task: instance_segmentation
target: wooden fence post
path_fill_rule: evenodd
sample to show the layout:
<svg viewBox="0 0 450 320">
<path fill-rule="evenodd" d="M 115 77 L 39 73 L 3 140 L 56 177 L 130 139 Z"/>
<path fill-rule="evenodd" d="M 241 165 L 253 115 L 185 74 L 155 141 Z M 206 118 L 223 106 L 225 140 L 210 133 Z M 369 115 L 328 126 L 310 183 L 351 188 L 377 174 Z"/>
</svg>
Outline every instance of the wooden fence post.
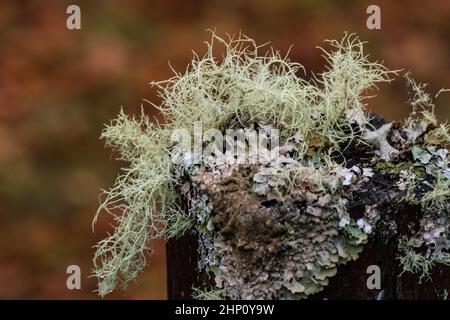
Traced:
<svg viewBox="0 0 450 320">
<path fill-rule="evenodd" d="M 309 297 L 313 299 L 440 299 L 447 298 L 447 290 L 450 290 L 450 266 L 439 264 L 434 265 L 429 277 L 424 277 L 420 280 L 420 275 L 406 272 L 402 273 L 402 267 L 398 258 L 399 242 L 401 236 L 410 232 L 410 224 L 419 225 L 421 206 L 400 203 L 405 196 L 400 194 L 395 184 L 399 177 L 389 173 L 377 172 L 363 188 L 354 195 L 348 204 L 348 209 L 352 218 L 356 219 L 362 216 L 367 207 L 376 204 L 381 217 L 394 224 L 396 230 L 393 236 L 382 239 L 378 236 L 370 237 L 358 259 L 338 266 L 337 274 L 329 279 L 329 284 L 320 292 Z M 213 283 L 213 278 L 198 269 L 199 254 L 198 249 L 198 240 L 194 234 L 189 234 L 177 239 L 172 239 L 167 242 L 168 299 L 192 299 L 192 287 L 201 288 L 210 287 Z M 381 289 L 368 288 L 367 280 L 371 275 L 368 271 L 368 267 L 374 265 L 379 266 L 381 274 Z M 344 153 L 348 166 L 361 164 L 361 160 L 367 151 L 363 151 L 350 147 Z M 372 123 L 374 127 L 378 128 L 385 124 L 384 119 L 372 114 Z M 419 198 L 424 195 L 416 194 Z"/>
<path fill-rule="evenodd" d="M 397 249 L 394 243 L 384 244 L 370 241 L 365 247 L 358 260 L 339 266 L 337 275 L 331 278 L 328 286 L 321 292 L 311 297 L 311 299 L 406 299 L 410 300 L 423 299 L 438 299 L 445 298 L 446 290 L 450 290 L 450 267 L 439 265 L 432 270 L 431 279 L 422 279 L 421 283 L 418 275 L 406 273 L 400 276 L 401 268 L 395 254 Z M 197 249 L 197 239 L 192 235 L 188 235 L 167 241 L 168 298 L 172 300 L 180 300 L 191 299 L 192 287 L 203 287 L 213 282 L 205 273 L 199 271 L 197 267 L 198 256 Z M 381 270 L 381 290 L 369 290 L 366 285 L 367 278 L 371 275 L 367 273 L 367 267 L 371 265 L 378 265 Z"/>
</svg>

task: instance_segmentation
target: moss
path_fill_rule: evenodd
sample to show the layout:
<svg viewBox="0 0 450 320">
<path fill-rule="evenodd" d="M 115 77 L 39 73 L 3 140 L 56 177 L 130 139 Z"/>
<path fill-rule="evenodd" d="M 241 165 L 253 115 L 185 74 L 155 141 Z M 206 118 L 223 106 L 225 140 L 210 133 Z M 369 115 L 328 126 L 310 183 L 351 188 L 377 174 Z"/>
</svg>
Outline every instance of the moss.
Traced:
<svg viewBox="0 0 450 320">
<path fill-rule="evenodd" d="M 375 170 L 379 171 L 383 174 L 395 174 L 400 175 L 403 171 L 412 172 L 416 177 L 420 179 L 424 178 L 427 174 L 425 168 L 421 166 L 416 166 L 414 163 L 408 162 L 393 163 L 389 162 L 379 162 L 374 165 Z"/>
</svg>

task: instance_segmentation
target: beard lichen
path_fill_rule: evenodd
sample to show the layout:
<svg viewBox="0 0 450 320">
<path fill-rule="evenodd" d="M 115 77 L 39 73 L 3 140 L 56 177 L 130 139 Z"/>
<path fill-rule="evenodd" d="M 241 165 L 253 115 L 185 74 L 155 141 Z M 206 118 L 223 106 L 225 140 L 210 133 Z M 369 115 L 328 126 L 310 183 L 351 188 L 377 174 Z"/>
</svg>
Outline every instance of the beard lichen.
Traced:
<svg viewBox="0 0 450 320">
<path fill-rule="evenodd" d="M 104 211 L 114 218 L 114 232 L 95 246 L 94 275 L 99 279 L 98 292 L 102 296 L 117 288 L 124 288 L 146 265 L 145 252 L 151 250 L 150 241 L 157 238 L 170 239 L 192 231 L 198 236 L 199 268 L 213 275 L 215 285 L 210 291 L 197 289 L 194 294 L 199 298 L 266 299 L 270 298 L 285 299 L 305 298 L 322 290 L 336 273 L 338 265 L 356 259 L 370 239 L 399 239 L 399 259 L 405 271 L 428 273 L 434 263 L 448 264 L 450 172 L 445 145 L 450 142 L 447 124 L 438 124 L 434 112 L 434 100 L 407 74 L 407 83 L 412 92 L 410 102 L 414 112 L 402 123 L 389 123 L 365 111 L 366 92 L 381 83 L 390 81 L 399 72 L 387 70 L 381 63 L 369 61 L 363 50 L 363 43 L 354 35 L 345 35 L 341 41 L 329 40 L 330 50 L 321 49 L 327 62 L 327 70 L 306 80 L 298 76 L 303 67 L 272 49 L 261 55 L 262 47 L 246 36 L 224 40 L 213 32 L 204 57 L 196 55 L 186 72 L 163 82 L 152 82 L 160 91 L 162 105 L 155 105 L 164 117 L 164 124 L 155 124 L 143 113 L 139 120 L 120 112 L 118 118 L 105 128 L 102 135 L 108 146 L 118 151 L 120 159 L 128 162 L 112 188 L 106 191 L 94 221 Z M 201 162 L 192 161 L 192 155 L 171 140 L 174 130 L 185 128 L 190 138 L 195 135 L 192 123 L 201 123 L 203 130 L 215 129 L 222 133 L 229 129 L 279 129 L 281 145 L 250 151 L 250 141 L 244 140 L 242 150 L 264 162 L 236 163 L 233 155 L 221 164 L 209 154 L 201 154 Z M 419 216 L 413 217 L 418 223 L 400 232 L 397 208 L 405 204 L 418 207 Z M 214 46 L 218 43 L 225 47 L 225 55 L 219 59 L 214 54 Z M 269 156 L 274 149 L 280 155 L 275 161 Z"/>
<path fill-rule="evenodd" d="M 171 173 L 172 167 L 167 147 L 170 140 L 169 132 L 151 123 L 144 114 L 139 121 L 128 117 L 121 111 L 117 119 L 105 128 L 102 135 L 108 146 L 119 152 L 119 160 L 127 161 L 130 165 L 123 169 L 112 188 L 104 192 L 102 201 L 93 222 L 94 225 L 100 213 L 105 211 L 113 217 L 115 226 L 113 234 L 102 240 L 96 246 L 96 253 L 94 259 L 94 274 L 99 280 L 98 291 L 101 296 L 108 294 L 117 287 L 125 288 L 129 281 L 135 279 L 138 273 L 145 267 L 146 261 L 144 254 L 151 249 L 149 241 L 155 238 L 168 238 L 180 235 L 192 227 L 192 220 L 180 209 L 178 196 L 174 189 L 175 182 Z"/>
</svg>

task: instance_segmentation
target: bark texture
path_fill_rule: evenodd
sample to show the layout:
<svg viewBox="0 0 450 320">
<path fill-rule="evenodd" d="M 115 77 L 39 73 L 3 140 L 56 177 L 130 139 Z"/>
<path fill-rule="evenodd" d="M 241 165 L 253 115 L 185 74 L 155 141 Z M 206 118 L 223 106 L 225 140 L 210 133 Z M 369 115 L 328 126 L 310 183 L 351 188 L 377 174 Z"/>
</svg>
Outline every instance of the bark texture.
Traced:
<svg viewBox="0 0 450 320">
<path fill-rule="evenodd" d="M 432 214 L 424 215 L 423 204 L 405 200 L 406 196 L 420 199 L 429 191 L 432 181 L 425 171 L 427 167 L 413 162 L 417 160 L 408 147 L 401 151 L 394 162 L 375 160 L 372 147 L 364 144 L 354 144 L 346 148 L 342 155 L 345 160 L 347 173 L 355 176 L 354 183 L 344 188 L 346 200 L 345 207 L 351 220 L 362 222 L 362 229 L 370 228 L 363 250 L 350 258 L 337 264 L 337 273 L 323 274 L 331 269 L 318 270 L 314 279 L 326 280 L 311 294 L 306 294 L 309 299 L 445 299 L 450 285 L 450 267 L 443 264 L 435 264 L 427 277 L 404 271 L 399 259 L 400 248 L 405 239 L 413 239 L 419 252 L 428 246 L 426 233 L 447 226 L 448 218 L 435 219 Z M 285 219 L 292 216 L 292 212 L 301 212 L 303 216 L 312 216 L 311 220 L 302 220 L 293 234 L 308 237 L 301 245 L 319 244 L 314 246 L 313 258 L 321 246 L 322 241 L 341 241 L 342 237 L 338 234 L 325 240 L 315 240 L 324 237 L 322 233 L 328 233 L 327 225 L 336 226 L 332 220 L 320 220 L 324 216 L 331 217 L 328 207 L 336 208 L 337 204 L 333 202 L 322 203 L 326 197 L 315 190 L 311 184 L 302 185 L 306 190 L 297 190 L 297 195 L 287 192 L 282 196 L 268 196 L 259 189 L 250 190 L 253 181 L 262 182 L 255 177 L 262 169 L 243 165 L 225 179 L 219 182 L 217 177 L 207 172 L 191 180 L 186 179 L 183 192 L 187 212 L 193 208 L 191 204 L 199 193 L 207 195 L 215 213 L 211 224 L 227 247 L 235 256 L 228 264 L 226 272 L 235 264 L 242 266 L 241 274 L 234 272 L 239 277 L 258 283 L 260 277 L 251 273 L 255 271 L 265 273 L 260 264 L 271 264 L 271 271 L 280 272 L 277 262 L 288 266 L 290 256 L 285 254 Z M 199 270 L 200 253 L 205 250 L 199 247 L 199 231 L 167 242 L 168 280 L 169 299 L 191 299 L 193 288 L 210 288 L 214 285 L 213 276 Z M 366 271 L 370 265 L 379 266 L 381 273 L 381 289 L 369 289 L 366 283 L 371 274 Z M 402 185 L 405 168 L 421 178 L 409 196 Z M 401 143 L 394 143 L 393 135 L 401 136 L 404 129 L 398 124 L 389 129 L 384 139 L 392 145 L 400 148 Z M 439 246 L 445 247 L 445 234 L 434 232 L 435 242 L 431 247 L 440 250 Z M 385 120 L 375 116 L 372 123 L 376 130 L 385 126 Z M 295 265 L 310 257 L 292 254 Z M 291 292 L 305 289 L 294 278 Z M 370 179 L 364 177 L 363 171 L 357 168 L 370 168 Z M 264 287 L 262 297 L 269 290 Z M 420 136 L 414 143 L 421 143 Z M 290 268 L 281 269 L 281 274 Z M 302 230 L 302 226 L 307 226 L 308 230 Z M 296 298 L 288 293 L 287 297 Z"/>
</svg>

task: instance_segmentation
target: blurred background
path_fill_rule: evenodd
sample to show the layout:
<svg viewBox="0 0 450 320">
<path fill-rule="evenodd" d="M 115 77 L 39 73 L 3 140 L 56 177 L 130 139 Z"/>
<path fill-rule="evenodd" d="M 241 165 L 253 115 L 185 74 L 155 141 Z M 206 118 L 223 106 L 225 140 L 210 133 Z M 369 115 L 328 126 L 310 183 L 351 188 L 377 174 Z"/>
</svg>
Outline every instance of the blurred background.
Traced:
<svg viewBox="0 0 450 320">
<path fill-rule="evenodd" d="M 440 0 L 416 1 L 337 1 L 325 0 L 285 1 L 254 0 L 246 1 L 224 0 L 80 1 L 1 1 L 0 13 L 0 299 L 96 299 L 94 278 L 88 278 L 92 267 L 93 245 L 110 230 L 107 219 L 102 219 L 93 234 L 90 222 L 97 208 L 100 189 L 110 187 L 121 165 L 98 138 L 104 124 L 110 121 L 122 106 L 127 113 L 137 112 L 144 99 L 159 101 L 154 90 L 147 85 L 149 81 L 166 79 L 172 75 L 168 63 L 177 71 L 184 71 L 192 56 L 191 49 L 203 54 L 205 48 L 204 43 L 210 36 L 206 29 L 215 28 L 220 35 L 241 31 L 261 43 L 271 41 L 274 46 L 284 52 L 292 45 L 290 57 L 315 73 L 322 71 L 324 62 L 316 48 L 326 38 L 340 38 L 344 31 L 357 32 L 363 40 L 369 41 L 366 50 L 374 60 L 383 60 L 388 68 L 409 70 L 418 81 L 427 82 L 432 93 L 450 85 L 450 1 Z M 126 292 L 117 292 L 106 299 L 166 299 L 165 251 L 163 242 L 157 242 L 155 254 L 150 261 L 150 266 Z M 409 112 L 403 80 L 399 79 L 390 86 L 382 86 L 377 97 L 369 102 L 369 108 L 390 120 L 400 120 Z M 68 290 L 66 286 L 66 267 L 72 264 L 80 265 L 82 273 L 82 290 Z M 81 30 L 67 30 L 66 25 L 66 7 L 75 3 L 81 7 Z M 375 3 L 381 7 L 381 30 L 367 30 L 366 25 L 366 7 Z M 444 122 L 450 115 L 450 95 L 442 95 L 437 104 L 439 117 Z M 156 112 L 146 104 L 148 114 Z"/>
</svg>

